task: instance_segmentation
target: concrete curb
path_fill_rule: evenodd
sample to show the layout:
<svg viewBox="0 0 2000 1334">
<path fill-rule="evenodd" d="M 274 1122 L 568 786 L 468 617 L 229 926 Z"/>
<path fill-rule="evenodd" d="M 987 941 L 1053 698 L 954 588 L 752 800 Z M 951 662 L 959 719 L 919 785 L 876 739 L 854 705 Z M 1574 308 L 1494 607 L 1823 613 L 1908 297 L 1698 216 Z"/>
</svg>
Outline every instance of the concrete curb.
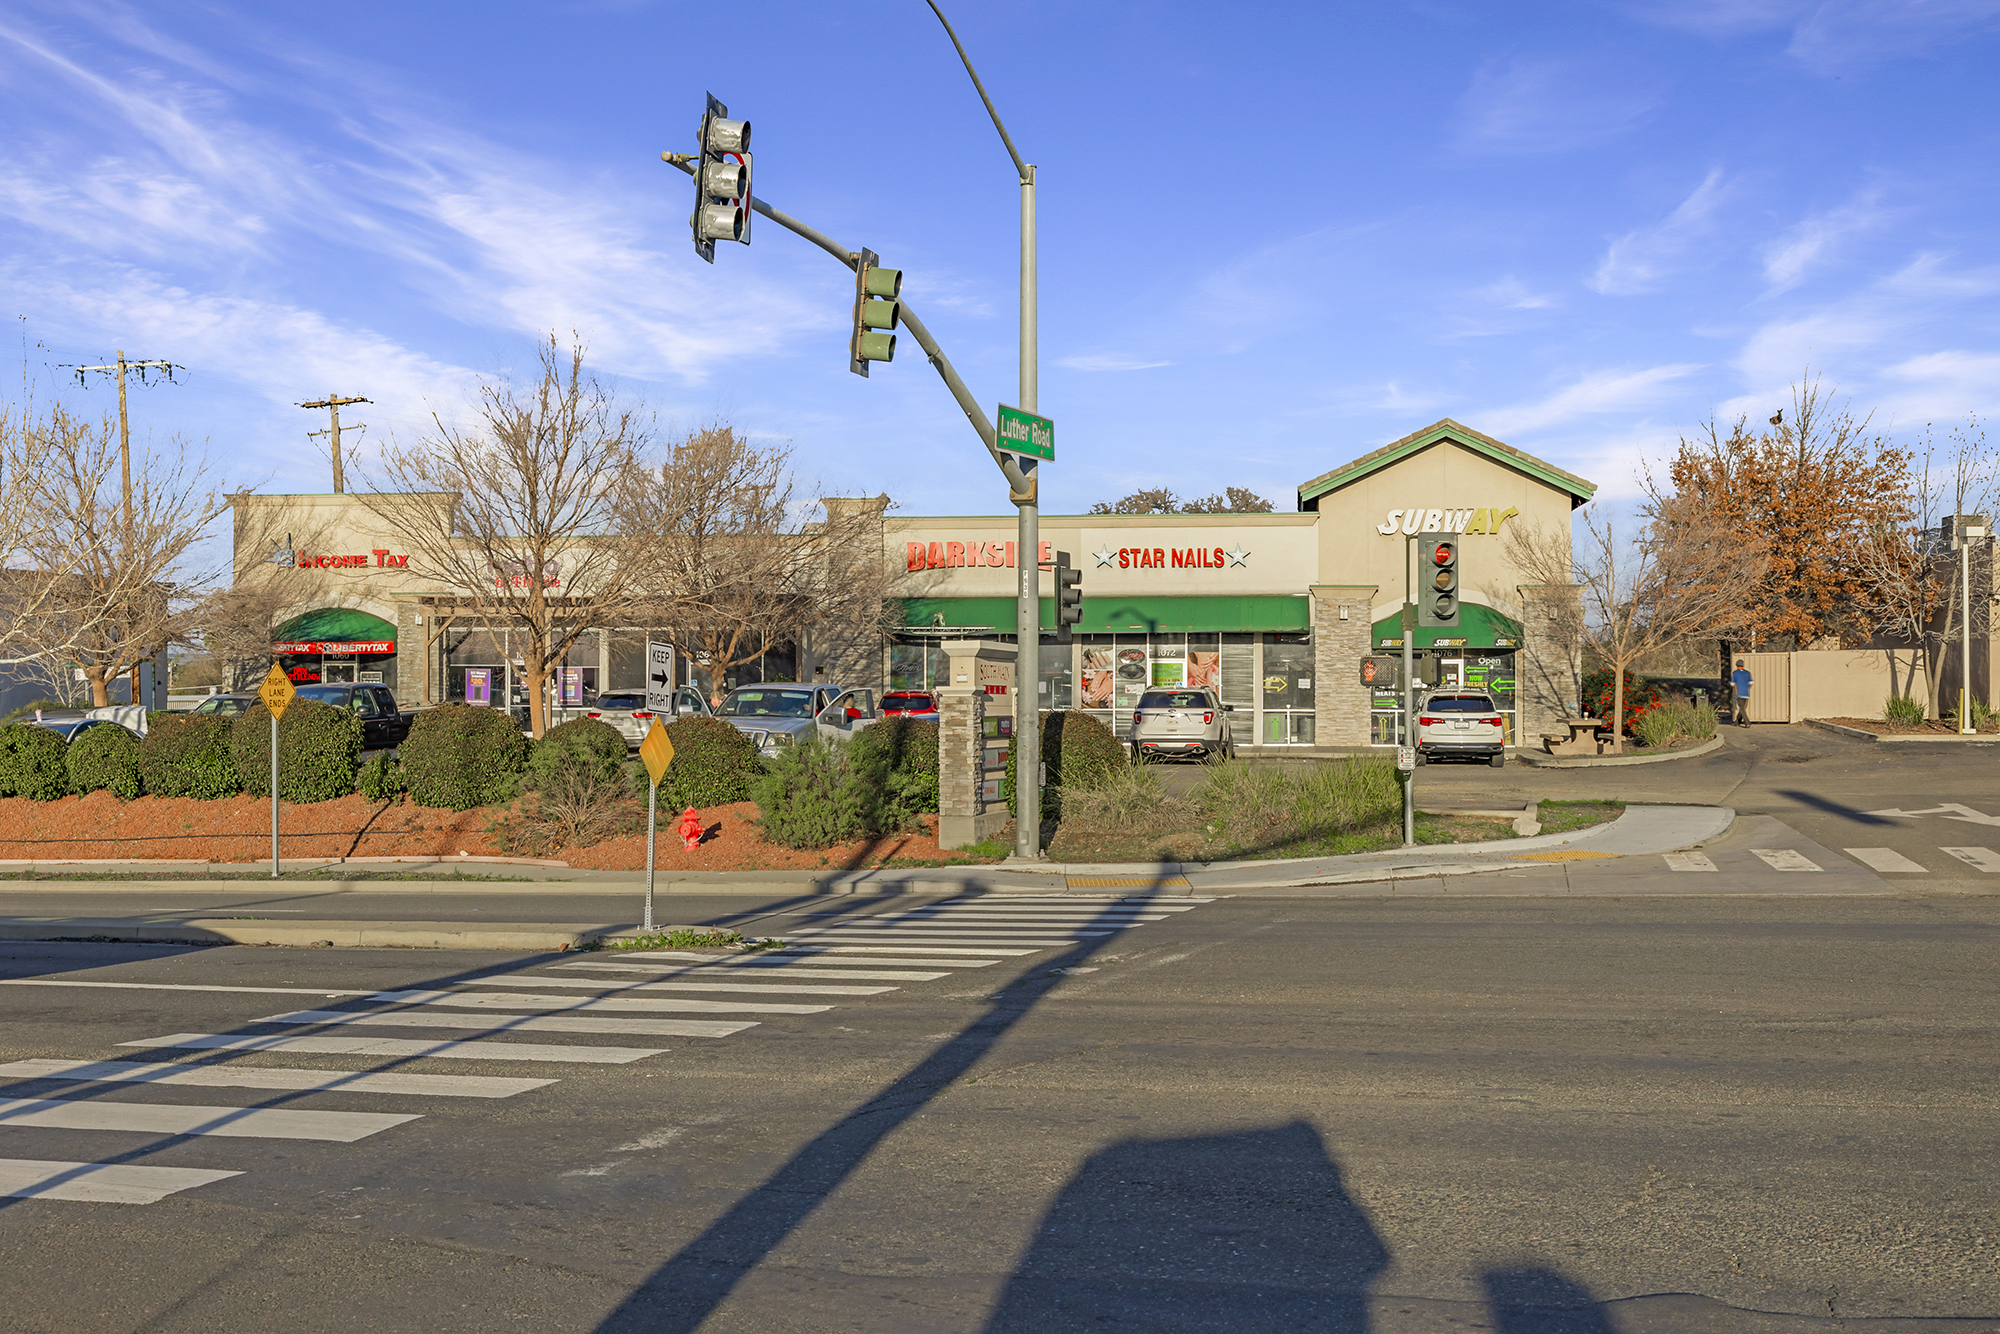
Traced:
<svg viewBox="0 0 2000 1334">
<path fill-rule="evenodd" d="M 72 918 L 0 918 L 0 940 L 33 941 L 110 941 L 170 944 L 465 949 L 559 952 L 576 949 L 637 931 L 633 926 L 504 923 L 480 924 L 371 921 L 266 921 L 224 918 L 153 920 Z"/>
<path fill-rule="evenodd" d="M 1530 751 L 1519 751 L 1519 758 L 1531 767 L 1551 768 L 1611 767 L 1661 763 L 1692 758 L 1711 753 L 1724 745 L 1724 737 L 1718 732 L 1717 736 L 1699 746 L 1663 755 L 1622 755 L 1570 758 L 1537 755 Z"/>
<path fill-rule="evenodd" d="M 479 855 L 468 855 L 460 857 L 401 856 L 315 858 L 279 858 L 280 870 L 302 870 L 341 865 L 359 866 L 382 865 L 414 866 L 509 865 L 572 870 L 566 861 Z M 151 867 L 166 866 L 269 867 L 269 859 L 246 862 L 225 862 L 208 859 L 107 859 L 0 859 L 0 868 L 33 869 L 39 867 Z"/>
<path fill-rule="evenodd" d="M 1903 734 L 1899 735 L 1879 734 L 1818 719 L 1804 719 L 1807 726 L 1861 740 L 1885 744 L 1914 743 L 1975 744 L 2000 744 L 2000 734 L 1993 733 L 1955 734 Z"/>
</svg>

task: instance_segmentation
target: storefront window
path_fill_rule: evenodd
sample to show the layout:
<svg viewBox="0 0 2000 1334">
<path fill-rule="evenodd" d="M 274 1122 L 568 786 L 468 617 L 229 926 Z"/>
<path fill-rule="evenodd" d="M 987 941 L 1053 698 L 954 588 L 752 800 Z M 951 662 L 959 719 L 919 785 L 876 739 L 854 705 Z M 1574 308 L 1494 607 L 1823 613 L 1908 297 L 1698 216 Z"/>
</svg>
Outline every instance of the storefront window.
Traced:
<svg viewBox="0 0 2000 1334">
<path fill-rule="evenodd" d="M 1313 744 L 1315 735 L 1314 647 L 1309 634 L 1268 634 L 1264 635 L 1262 676 L 1260 686 L 1263 722 L 1259 740 L 1265 745 Z"/>
<path fill-rule="evenodd" d="M 1040 674 L 1038 707 L 1042 710 L 1066 711 L 1073 708 L 1072 645 L 1043 643 L 1040 649 L 1039 674 Z"/>
</svg>

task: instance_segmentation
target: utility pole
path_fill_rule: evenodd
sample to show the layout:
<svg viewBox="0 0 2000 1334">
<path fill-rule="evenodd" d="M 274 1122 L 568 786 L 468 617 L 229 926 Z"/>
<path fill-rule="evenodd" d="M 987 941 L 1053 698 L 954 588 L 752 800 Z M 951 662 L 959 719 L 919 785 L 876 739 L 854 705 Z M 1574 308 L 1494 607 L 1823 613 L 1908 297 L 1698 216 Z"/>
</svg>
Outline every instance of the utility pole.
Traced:
<svg viewBox="0 0 2000 1334">
<path fill-rule="evenodd" d="M 84 383 L 86 371 L 116 375 L 118 399 L 122 510 L 123 554 L 129 561 L 134 543 L 133 509 L 129 451 L 129 426 L 126 379 L 128 372 L 137 371 L 143 383 L 148 383 L 150 374 L 156 371 L 171 383 L 175 372 L 186 368 L 164 360 L 152 359 L 129 359 L 118 349 L 114 363 L 94 366 L 74 366 L 79 383 Z M 132 705 L 140 704 L 141 665 L 135 661 L 129 669 L 128 688 Z"/>
<path fill-rule="evenodd" d="M 308 410 L 330 409 L 330 437 L 333 489 L 334 494 L 342 494 L 344 490 L 344 473 L 341 443 L 341 424 L 339 416 L 340 407 L 354 404 L 373 403 L 368 398 L 356 396 L 344 397 L 330 392 L 324 399 L 297 405 Z M 356 423 L 355 429 L 365 429 L 365 423 Z"/>
</svg>

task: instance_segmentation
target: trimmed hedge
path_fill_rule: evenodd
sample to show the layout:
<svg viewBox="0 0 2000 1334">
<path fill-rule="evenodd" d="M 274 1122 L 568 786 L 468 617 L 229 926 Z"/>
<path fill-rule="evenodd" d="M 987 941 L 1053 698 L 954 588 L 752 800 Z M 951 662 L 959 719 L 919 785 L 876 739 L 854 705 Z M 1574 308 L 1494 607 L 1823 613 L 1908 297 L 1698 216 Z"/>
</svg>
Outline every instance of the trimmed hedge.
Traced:
<svg viewBox="0 0 2000 1334">
<path fill-rule="evenodd" d="M 70 786 L 66 760 L 66 746 L 62 737 L 51 729 L 31 723 L 0 726 L 0 796 L 17 796 L 37 800 L 54 800 L 68 793 Z"/>
<path fill-rule="evenodd" d="M 875 831 L 887 833 L 911 827 L 922 814 L 938 812 L 939 795 L 939 731 L 937 722 L 893 716 L 860 731 L 847 745 L 855 767 L 874 790 L 874 806 L 870 823 Z"/>
<path fill-rule="evenodd" d="M 666 732 L 676 751 L 660 785 L 659 802 L 661 810 L 712 807 L 751 799 L 753 785 L 765 772 L 755 746 L 748 736 L 720 718 L 688 717 L 666 725 Z"/>
<path fill-rule="evenodd" d="M 138 764 L 145 791 L 150 795 L 211 800 L 235 794 L 242 786 L 231 744 L 232 719 L 216 715 L 177 714 L 156 717 L 150 722 L 147 736 L 138 744 Z M 268 786 L 268 758 L 262 780 Z"/>
<path fill-rule="evenodd" d="M 507 710 L 460 704 L 449 704 L 417 713 L 409 735 L 398 750 L 403 785 L 416 804 L 433 808 L 463 810 L 506 802 L 517 795 L 528 752 L 528 742 Z"/>
<path fill-rule="evenodd" d="M 599 720 L 586 718 L 569 721 L 549 730 L 532 747 L 528 759 L 529 787 L 536 787 L 575 768 L 581 768 L 595 779 L 623 781 L 627 749 L 626 739 L 618 729 Z"/>
<path fill-rule="evenodd" d="M 760 809 L 759 828 L 769 840 L 793 848 L 823 848 L 855 837 L 868 829 L 875 793 L 873 786 L 857 769 L 849 745 L 831 745 L 815 737 L 788 748 L 772 762 L 766 775 L 754 784 L 754 795 Z"/>
<path fill-rule="evenodd" d="M 104 725 L 81 730 L 68 745 L 65 760 L 70 786 L 75 793 L 84 794 L 99 790 L 109 790 L 123 802 L 136 798 L 142 790 L 139 756 L 140 741 L 122 726 Z"/>
<path fill-rule="evenodd" d="M 357 790 L 370 801 L 389 801 L 399 798 L 405 789 L 399 760 L 395 751 L 377 751 L 363 764 L 357 779 Z"/>
<path fill-rule="evenodd" d="M 1042 792 L 1044 814 L 1057 814 L 1062 790 L 1088 791 L 1100 789 L 1129 766 L 1129 753 L 1110 728 L 1090 714 L 1074 711 L 1059 711 L 1042 714 L 1042 758 L 1048 778 Z M 1011 746 L 1001 795 L 1009 811 L 1015 804 L 1015 755 Z"/>
<path fill-rule="evenodd" d="M 331 800 L 354 793 L 362 736 L 360 720 L 350 711 L 312 699 L 294 698 L 279 724 L 279 795 L 281 800 L 301 804 Z M 270 714 L 261 701 L 231 723 L 230 742 L 239 781 L 247 792 L 269 791 Z"/>
</svg>

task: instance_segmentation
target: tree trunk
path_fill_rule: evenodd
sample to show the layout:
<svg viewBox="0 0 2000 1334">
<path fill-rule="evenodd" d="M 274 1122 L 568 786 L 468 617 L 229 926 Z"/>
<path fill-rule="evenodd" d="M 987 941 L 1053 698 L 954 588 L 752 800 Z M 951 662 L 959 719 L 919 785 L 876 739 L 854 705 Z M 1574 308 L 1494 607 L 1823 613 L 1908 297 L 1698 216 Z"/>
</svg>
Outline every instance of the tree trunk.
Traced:
<svg viewBox="0 0 2000 1334">
<path fill-rule="evenodd" d="M 1612 749 L 1614 754 L 1622 754 L 1622 737 L 1625 694 L 1624 683 L 1625 668 L 1622 662 L 1614 666 L 1614 690 L 1611 723 Z"/>
<path fill-rule="evenodd" d="M 94 707 L 105 707 L 109 705 L 108 683 L 106 669 L 100 666 L 86 669 L 86 678 L 91 690 L 92 699 Z"/>
<path fill-rule="evenodd" d="M 523 654 L 523 672 L 528 684 L 530 720 L 530 734 L 538 741 L 546 732 L 546 684 L 549 672 L 543 656 L 539 651 L 532 650 Z"/>
</svg>

